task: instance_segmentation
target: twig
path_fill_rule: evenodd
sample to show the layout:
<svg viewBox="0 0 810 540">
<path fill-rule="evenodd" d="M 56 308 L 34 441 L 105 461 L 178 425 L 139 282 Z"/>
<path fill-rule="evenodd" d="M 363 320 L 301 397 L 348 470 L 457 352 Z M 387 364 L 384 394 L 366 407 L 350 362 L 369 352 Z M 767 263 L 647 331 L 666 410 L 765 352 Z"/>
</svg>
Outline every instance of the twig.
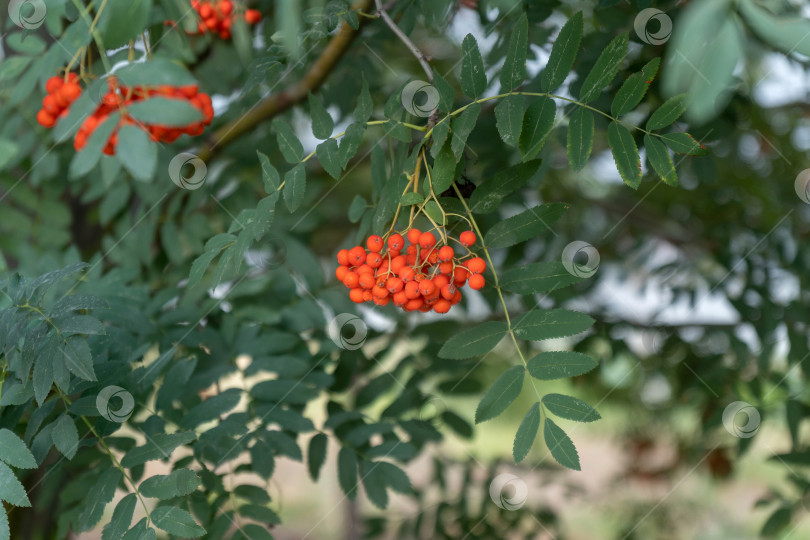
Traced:
<svg viewBox="0 0 810 540">
<path fill-rule="evenodd" d="M 425 55 L 421 51 L 398 26 L 383 7 L 381 0 L 375 0 L 377 10 L 379 14 L 385 22 L 397 36 L 409 49 L 419 62 L 425 72 L 429 82 L 433 85 L 433 73 Z"/>
</svg>

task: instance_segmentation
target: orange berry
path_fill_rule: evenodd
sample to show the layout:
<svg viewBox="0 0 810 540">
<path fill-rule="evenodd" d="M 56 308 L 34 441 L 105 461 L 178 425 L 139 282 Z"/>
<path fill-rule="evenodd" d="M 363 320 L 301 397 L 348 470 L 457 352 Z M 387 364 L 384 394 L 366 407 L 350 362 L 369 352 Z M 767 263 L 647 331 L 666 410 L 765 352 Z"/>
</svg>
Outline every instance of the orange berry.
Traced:
<svg viewBox="0 0 810 540">
<path fill-rule="evenodd" d="M 372 268 L 376 268 L 380 267 L 383 262 L 382 256 L 378 253 L 374 253 L 372 252 L 367 255 L 366 259 L 366 263 Z"/>
<path fill-rule="evenodd" d="M 51 95 L 46 95 L 43 99 L 42 103 L 42 107 L 45 111 L 54 116 L 58 115 L 63 109 L 56 103 L 56 99 Z"/>
<path fill-rule="evenodd" d="M 438 259 L 444 262 L 450 261 L 454 258 L 455 254 L 453 248 L 450 246 L 445 245 L 439 249 L 438 254 Z"/>
<path fill-rule="evenodd" d="M 230 38 L 231 37 L 231 33 L 228 29 L 223 29 L 219 31 L 219 37 L 224 40 L 226 40 Z"/>
<path fill-rule="evenodd" d="M 335 274 L 337 279 L 342 282 L 346 274 L 350 271 L 348 267 L 344 266 L 340 266 L 336 268 Z"/>
<path fill-rule="evenodd" d="M 485 285 L 485 279 L 483 275 L 479 274 L 473 274 L 469 279 L 469 286 L 473 289 L 478 290 L 482 289 Z"/>
<path fill-rule="evenodd" d="M 439 259 L 439 255 L 437 251 L 435 250 L 431 250 L 427 255 L 426 259 L 430 264 L 434 264 L 438 263 Z"/>
<path fill-rule="evenodd" d="M 459 239 L 462 245 L 468 247 L 472 245 L 476 242 L 476 235 L 471 231 L 466 231 L 461 233 Z"/>
<path fill-rule="evenodd" d="M 380 285 L 375 285 L 372 289 L 372 296 L 375 298 L 385 298 L 389 296 L 389 291 L 383 287 L 379 286 Z"/>
<path fill-rule="evenodd" d="M 372 252 L 378 253 L 382 250 L 384 246 L 383 239 L 378 235 L 373 235 L 368 237 L 366 245 L 367 245 L 369 251 Z"/>
<path fill-rule="evenodd" d="M 45 86 L 46 90 L 48 94 L 53 94 L 61 88 L 63 84 L 63 79 L 57 76 L 53 76 L 48 79 Z"/>
<path fill-rule="evenodd" d="M 469 275 L 469 271 L 465 268 L 461 266 L 456 266 L 453 272 L 453 281 L 458 282 L 465 283 Z"/>
<path fill-rule="evenodd" d="M 456 291 L 451 301 L 451 304 L 455 305 L 461 301 L 462 297 L 461 291 L 457 290 Z"/>
<path fill-rule="evenodd" d="M 401 254 L 401 250 L 392 250 L 390 248 L 386 254 L 392 258 L 394 258 L 400 255 Z"/>
<path fill-rule="evenodd" d="M 59 90 L 59 94 L 63 99 L 69 103 L 71 103 L 79 97 L 81 93 L 81 87 L 75 82 L 68 82 L 63 85 Z"/>
<path fill-rule="evenodd" d="M 466 265 L 469 270 L 474 274 L 479 274 L 483 273 L 486 269 L 486 264 L 484 260 L 480 257 L 476 257 L 469 260 Z"/>
<path fill-rule="evenodd" d="M 38 123 L 44 127 L 49 128 L 53 127 L 56 123 L 56 119 L 50 114 L 44 110 L 40 110 L 37 114 L 37 119 Z"/>
<path fill-rule="evenodd" d="M 372 301 L 373 297 L 371 291 L 367 290 L 363 291 L 362 290 L 362 295 L 363 301 Z M 361 290 L 359 289 L 353 289 L 356 290 Z"/>
<path fill-rule="evenodd" d="M 403 237 L 397 233 L 393 233 L 388 239 L 388 246 L 390 250 L 401 250 L 404 246 L 405 242 Z"/>
<path fill-rule="evenodd" d="M 354 246 L 349 252 L 349 259 L 350 265 L 354 266 L 358 266 L 364 263 L 367 257 L 366 251 L 360 246 Z"/>
<path fill-rule="evenodd" d="M 415 245 L 418 244 L 422 233 L 419 229 L 413 228 L 408 231 L 407 236 L 410 243 Z"/>
<path fill-rule="evenodd" d="M 406 253 L 409 255 L 416 255 L 417 251 L 417 246 L 414 244 L 407 246 Z"/>
<path fill-rule="evenodd" d="M 376 281 L 372 273 L 362 273 L 359 278 L 359 284 L 362 289 L 370 289 L 374 287 Z"/>
<path fill-rule="evenodd" d="M 425 302 L 420 298 L 412 299 L 407 302 L 403 308 L 407 311 L 414 311 L 419 309 L 423 307 Z"/>
<path fill-rule="evenodd" d="M 444 262 L 439 265 L 439 270 L 442 274 L 446 274 L 448 275 L 452 273 L 453 271 L 453 263 L 451 262 Z"/>
<path fill-rule="evenodd" d="M 427 250 L 433 247 L 436 243 L 436 238 L 434 234 L 430 232 L 425 232 L 420 235 L 418 242 L 422 248 Z"/>
<path fill-rule="evenodd" d="M 223 0 L 218 3 L 218 8 L 221 13 L 226 17 L 232 13 L 233 9 L 233 3 L 229 0 Z"/>
<path fill-rule="evenodd" d="M 441 290 L 441 296 L 448 301 L 453 299 L 454 296 L 457 291 L 457 289 L 454 284 L 448 282 Z"/>
<path fill-rule="evenodd" d="M 208 19 L 214 15 L 214 11 L 210 4 L 206 3 L 201 5 L 198 11 L 200 15 L 203 19 Z"/>
<path fill-rule="evenodd" d="M 441 289 L 442 288 L 446 285 L 450 283 L 450 280 L 446 275 L 440 274 L 433 278 L 434 285 L 435 285 L 437 289 Z"/>
<path fill-rule="evenodd" d="M 249 24 L 254 24 L 258 23 L 261 19 L 261 13 L 257 10 L 252 9 L 248 9 L 245 13 L 245 21 Z"/>
<path fill-rule="evenodd" d="M 405 284 L 403 292 L 406 294 L 407 298 L 412 299 L 420 298 L 421 294 L 419 291 L 419 283 L 414 281 L 410 281 Z"/>
<path fill-rule="evenodd" d="M 337 260 L 340 265 L 345 266 L 349 266 L 349 251 L 345 249 L 341 249 L 337 254 Z"/>
<path fill-rule="evenodd" d="M 351 289 L 357 288 L 359 284 L 359 277 L 357 273 L 350 271 L 346 273 L 346 274 L 342 280 L 345 286 Z"/>
<path fill-rule="evenodd" d="M 434 293 L 436 289 L 435 285 L 431 279 L 423 279 L 419 285 L 419 289 L 420 293 L 424 296 L 429 296 Z"/>
<path fill-rule="evenodd" d="M 408 283 L 406 282 L 412 281 L 415 275 L 415 271 L 409 266 L 404 266 L 399 270 L 398 274 L 402 281 Z"/>
<path fill-rule="evenodd" d="M 391 271 L 398 274 L 399 270 L 407 264 L 405 257 L 401 256 L 397 256 L 391 260 L 390 267 Z"/>
<path fill-rule="evenodd" d="M 409 299 L 404 291 L 400 291 L 396 293 L 392 296 L 393 302 L 396 306 L 401 307 L 405 305 L 409 300 Z"/>
<path fill-rule="evenodd" d="M 356 268 L 356 273 L 357 271 L 358 275 L 365 274 L 369 274 L 373 276 L 375 271 L 372 267 L 367 264 L 363 264 Z"/>
<path fill-rule="evenodd" d="M 364 291 L 360 289 L 352 289 L 349 294 L 351 300 L 356 303 L 362 303 L 367 300 L 364 297 Z"/>
<path fill-rule="evenodd" d="M 441 299 L 436 302 L 433 306 L 433 310 L 438 313 L 447 313 L 453 305 L 449 301 L 445 299 Z"/>
<path fill-rule="evenodd" d="M 386 283 L 387 290 L 393 294 L 401 291 L 404 286 L 403 282 L 400 278 L 394 277 L 389 277 Z"/>
</svg>

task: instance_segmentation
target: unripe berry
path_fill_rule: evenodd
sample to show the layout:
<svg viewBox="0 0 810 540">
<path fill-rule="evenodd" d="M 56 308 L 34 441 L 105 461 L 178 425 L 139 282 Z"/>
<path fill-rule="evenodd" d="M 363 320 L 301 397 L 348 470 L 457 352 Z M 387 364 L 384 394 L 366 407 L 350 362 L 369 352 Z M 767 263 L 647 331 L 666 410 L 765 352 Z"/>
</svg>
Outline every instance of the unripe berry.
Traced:
<svg viewBox="0 0 810 540">
<path fill-rule="evenodd" d="M 485 279 L 483 275 L 479 274 L 473 274 L 469 279 L 469 286 L 473 289 L 478 290 L 482 289 L 485 285 Z"/>
<path fill-rule="evenodd" d="M 370 252 L 379 253 L 383 249 L 384 245 L 383 239 L 378 235 L 373 235 L 368 237 L 366 244 Z"/>
<path fill-rule="evenodd" d="M 405 246 L 405 241 L 403 237 L 397 233 L 393 233 L 388 239 L 388 246 L 390 250 L 400 250 Z"/>
<path fill-rule="evenodd" d="M 459 239 L 462 245 L 468 247 L 472 245 L 476 242 L 476 235 L 471 231 L 466 231 L 461 233 Z"/>
<path fill-rule="evenodd" d="M 484 260 L 480 257 L 476 257 L 469 260 L 466 265 L 469 270 L 474 274 L 479 274 L 483 273 L 486 269 L 486 264 Z"/>
<path fill-rule="evenodd" d="M 410 243 L 415 245 L 418 244 L 422 233 L 419 229 L 413 228 L 408 231 L 407 236 Z"/>
<path fill-rule="evenodd" d="M 420 235 L 419 239 L 419 243 L 422 248 L 427 250 L 433 247 L 436 243 L 436 239 L 434 234 L 430 232 L 425 232 Z"/>
<path fill-rule="evenodd" d="M 438 254 L 438 258 L 443 262 L 451 261 L 455 255 L 453 248 L 450 246 L 445 245 L 439 249 Z"/>
</svg>

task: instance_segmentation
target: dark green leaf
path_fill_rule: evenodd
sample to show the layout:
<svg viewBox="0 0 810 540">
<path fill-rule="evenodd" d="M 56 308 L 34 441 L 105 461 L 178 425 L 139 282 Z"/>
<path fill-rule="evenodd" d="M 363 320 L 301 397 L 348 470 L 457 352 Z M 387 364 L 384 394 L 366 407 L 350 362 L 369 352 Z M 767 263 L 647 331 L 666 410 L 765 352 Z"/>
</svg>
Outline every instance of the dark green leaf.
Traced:
<svg viewBox="0 0 810 540">
<path fill-rule="evenodd" d="M 316 146 L 316 153 L 321 164 L 329 175 L 336 179 L 340 177 L 342 170 L 340 161 L 338 144 L 335 139 L 329 139 Z"/>
<path fill-rule="evenodd" d="M 354 111 L 354 115 L 356 122 L 366 123 L 373 113 L 373 104 L 369 89 L 368 83 L 364 76 L 362 76 L 362 85 L 360 93 L 358 96 L 356 105 Z"/>
<path fill-rule="evenodd" d="M 439 93 L 439 102 L 438 107 L 441 111 L 448 112 L 452 111 L 455 98 L 455 94 L 453 89 L 447 81 L 434 68 L 433 71 L 434 80 L 433 85 Z"/>
<path fill-rule="evenodd" d="M 553 414 L 559 417 L 580 422 L 592 422 L 600 419 L 601 417 L 598 412 L 585 402 L 574 397 L 561 394 L 552 393 L 544 396 L 542 399 L 544 406 Z"/>
<path fill-rule="evenodd" d="M 292 128 L 286 121 L 280 118 L 276 118 L 272 124 L 276 134 L 279 148 L 283 156 L 287 162 L 293 164 L 297 163 L 303 158 L 304 150 L 302 145 Z"/>
<path fill-rule="evenodd" d="M 31 505 L 23 486 L 8 466 L 0 461 L 0 501 L 5 501 L 14 506 L 21 507 L 30 507 Z"/>
<path fill-rule="evenodd" d="M 102 519 L 105 507 L 114 497 L 116 488 L 122 477 L 121 472 L 116 468 L 111 468 L 104 472 L 94 486 L 87 491 L 87 495 L 84 500 L 84 509 L 78 518 L 77 527 L 77 531 L 87 531 L 91 529 Z"/>
<path fill-rule="evenodd" d="M 784 530 L 791 522 L 793 512 L 791 506 L 784 505 L 779 507 L 771 514 L 763 525 L 759 535 L 765 537 L 774 537 Z"/>
<path fill-rule="evenodd" d="M 513 331 L 518 338 L 529 340 L 544 340 L 575 335 L 585 331 L 593 325 L 594 321 L 590 316 L 579 312 L 562 309 L 553 309 L 547 310 L 537 308 L 524 315 L 516 318 L 513 327 Z"/>
<path fill-rule="evenodd" d="M 179 469 L 172 472 L 168 475 L 157 475 L 144 480 L 140 486 L 141 493 L 146 497 L 162 499 L 170 499 L 175 497 L 187 495 L 197 490 L 200 485 L 200 479 L 195 472 L 189 469 Z"/>
<path fill-rule="evenodd" d="M 306 178 L 305 167 L 303 163 L 300 163 L 285 173 L 284 180 L 284 184 L 283 193 L 286 204 L 290 212 L 294 212 L 299 208 L 303 201 L 306 188 Z"/>
<path fill-rule="evenodd" d="M 424 196 L 419 193 L 410 192 L 403 195 L 399 203 L 403 206 L 408 206 L 416 204 L 421 204 L 424 200 Z"/>
<path fill-rule="evenodd" d="M 585 79 L 580 91 L 580 100 L 586 103 L 593 100 L 599 96 L 604 88 L 608 86 L 613 80 L 627 54 L 627 49 L 629 38 L 628 32 L 624 32 L 612 40 L 600 55 L 597 61 Z"/>
<path fill-rule="evenodd" d="M 548 351 L 539 353 L 528 361 L 528 371 L 531 376 L 539 380 L 551 380 L 572 377 L 587 373 L 594 369 L 599 364 L 589 356 L 578 352 L 562 351 Z"/>
<path fill-rule="evenodd" d="M 522 366 L 513 366 L 505 371 L 492 385 L 487 391 L 479 403 L 475 413 L 475 423 L 478 424 L 496 417 L 505 411 L 509 406 L 519 395 L 521 391 L 525 374 L 525 368 Z"/>
<path fill-rule="evenodd" d="M 8 429 L 4 428 L 0 430 L 0 459 L 9 465 L 17 468 L 32 469 L 38 467 L 33 455 L 23 441 L 18 436 Z"/>
<path fill-rule="evenodd" d="M 354 451 L 347 447 L 342 447 L 338 455 L 338 477 L 340 486 L 347 498 L 353 501 L 356 496 L 357 480 L 357 457 Z"/>
<path fill-rule="evenodd" d="M 531 448 L 539 430 L 540 420 L 540 405 L 537 401 L 532 406 L 522 420 L 515 437 L 513 445 L 513 456 L 516 464 L 525 458 Z"/>
<path fill-rule="evenodd" d="M 338 156 L 339 154 L 339 166 L 344 169 L 351 159 L 355 156 L 365 134 L 366 126 L 361 123 L 351 123 L 348 127 L 340 142 Z"/>
<path fill-rule="evenodd" d="M 686 94 L 681 94 L 671 98 L 662 104 L 659 108 L 655 110 L 646 123 L 646 130 L 652 130 L 660 129 L 670 125 L 680 117 L 686 109 Z"/>
<path fill-rule="evenodd" d="M 540 205 L 497 223 L 485 235 L 485 242 L 488 248 L 502 248 L 514 245 L 535 237 L 546 231 L 551 231 L 550 225 L 560 218 L 569 205 L 561 203 L 550 203 L 548 204 Z"/>
<path fill-rule="evenodd" d="M 632 135 L 628 129 L 616 122 L 611 122 L 608 128 L 608 142 L 612 152 L 616 166 L 624 182 L 633 189 L 637 189 L 641 182 L 642 172 L 639 152 Z"/>
<path fill-rule="evenodd" d="M 582 13 L 578 12 L 570 18 L 562 28 L 552 48 L 547 64 L 541 75 L 540 84 L 541 91 L 552 92 L 562 84 L 572 68 L 578 51 L 582 35 L 583 25 Z"/>
<path fill-rule="evenodd" d="M 314 481 L 317 481 L 319 476 L 320 470 L 324 463 L 326 458 L 326 454 L 328 438 L 324 433 L 316 433 L 310 441 L 308 452 L 308 467 L 310 475 Z"/>
<path fill-rule="evenodd" d="M 691 155 L 695 156 L 708 154 L 706 148 L 687 133 L 678 132 L 661 135 L 661 138 L 668 147 L 677 153 Z"/>
<path fill-rule="evenodd" d="M 126 468 L 133 468 L 153 460 L 161 460 L 169 458 L 171 454 L 177 447 L 189 443 L 197 438 L 195 432 L 178 432 L 170 434 L 159 434 L 153 435 L 147 439 L 145 444 L 128 451 L 121 460 L 121 465 Z"/>
<path fill-rule="evenodd" d="M 567 156 L 572 169 L 576 171 L 581 170 L 586 165 L 592 151 L 594 135 L 594 123 L 593 114 L 587 109 L 579 107 L 574 110 L 569 119 L 567 138 Z"/>
<path fill-rule="evenodd" d="M 319 98 L 314 96 L 311 92 L 308 92 L 308 102 L 312 124 L 312 130 L 315 137 L 322 140 L 330 137 L 334 128 L 334 122 L 330 115 Z"/>
<path fill-rule="evenodd" d="M 523 95 L 511 95 L 502 99 L 495 108 L 496 127 L 503 141 L 510 146 L 516 146 L 518 143 L 522 127 L 524 113 L 523 100 Z"/>
<path fill-rule="evenodd" d="M 257 154 L 261 165 L 262 173 L 262 178 L 265 190 L 269 195 L 277 191 L 281 182 L 280 175 L 267 156 L 261 152 L 257 150 Z"/>
<path fill-rule="evenodd" d="M 666 184 L 677 187 L 678 183 L 677 173 L 672 160 L 665 144 L 656 138 L 649 135 L 645 135 L 644 140 L 647 158 L 655 171 Z"/>
<path fill-rule="evenodd" d="M 467 139 L 474 128 L 481 110 L 481 105 L 477 103 L 473 103 L 456 118 L 452 121 L 451 142 L 452 151 L 458 161 L 463 154 Z"/>
<path fill-rule="evenodd" d="M 462 91 L 470 98 L 476 99 L 482 95 L 486 88 L 487 84 L 487 80 L 483 62 L 476 40 L 471 34 L 467 34 L 462 43 L 462 59 L 461 82 Z"/>
<path fill-rule="evenodd" d="M 127 112 L 136 120 L 145 124 L 157 124 L 172 127 L 184 127 L 202 120 L 202 113 L 187 100 L 158 97 L 154 97 L 127 105 Z"/>
<path fill-rule="evenodd" d="M 368 203 L 363 197 L 356 194 L 350 205 L 348 211 L 348 216 L 349 220 L 353 223 L 357 223 L 362 217 L 368 207 Z"/>
<path fill-rule="evenodd" d="M 66 414 L 62 414 L 54 424 L 52 435 L 52 439 L 55 447 L 68 459 L 72 459 L 75 455 L 78 449 L 79 439 L 78 431 L 72 418 Z"/>
<path fill-rule="evenodd" d="M 547 138 L 553 127 L 556 114 L 556 105 L 553 99 L 545 97 L 541 97 L 535 99 L 526 110 L 521 131 L 519 142 L 520 151 L 524 161 L 533 158 L 543 146 Z"/>
<path fill-rule="evenodd" d="M 613 99 L 611 106 L 611 113 L 614 117 L 618 117 L 631 111 L 640 103 L 657 73 L 660 65 L 660 58 L 655 58 L 644 66 L 640 72 L 636 72 L 626 79 Z"/>
<path fill-rule="evenodd" d="M 560 465 L 577 471 L 581 470 L 578 453 L 573 443 L 566 433 L 550 419 L 546 417 L 544 425 L 544 436 L 545 442 L 552 456 Z"/>
<path fill-rule="evenodd" d="M 500 75 L 501 88 L 503 92 L 510 91 L 522 83 L 526 74 L 526 60 L 528 41 L 528 20 L 524 11 L 520 16 L 513 27 L 503 66 Z"/>
<path fill-rule="evenodd" d="M 206 531 L 196 523 L 193 517 L 185 510 L 171 506 L 160 506 L 151 511 L 151 519 L 155 526 L 168 533 L 185 538 L 194 538 L 202 536 Z"/>
<path fill-rule="evenodd" d="M 517 164 L 499 172 L 478 185 L 470 197 L 469 207 L 473 213 L 486 214 L 498 209 L 504 197 L 518 190 L 537 172 L 542 162 L 540 159 Z"/>
<path fill-rule="evenodd" d="M 438 354 L 440 358 L 455 359 L 462 359 L 485 354 L 492 350 L 505 335 L 508 330 L 506 323 L 499 321 L 489 321 L 457 334 L 453 336 L 443 345 Z"/>
<path fill-rule="evenodd" d="M 449 147 L 446 144 L 443 149 L 438 153 L 434 160 L 431 179 L 433 192 L 438 195 L 449 189 L 455 179 L 455 175 L 457 162 L 456 158 Z"/>
<path fill-rule="evenodd" d="M 388 504 L 388 497 L 386 488 L 385 479 L 379 467 L 381 462 L 373 462 L 362 458 L 359 463 L 360 469 L 360 476 L 368 499 L 378 508 L 384 510 Z"/>
<path fill-rule="evenodd" d="M 118 144 L 127 151 L 115 154 L 126 170 L 136 179 L 142 181 L 150 181 L 155 175 L 157 163 L 157 144 L 153 142 L 145 131 L 133 125 L 125 125 L 118 131 Z"/>
<path fill-rule="evenodd" d="M 502 274 L 500 284 L 503 289 L 519 294 L 531 294 L 552 291 L 578 282 L 583 279 L 568 272 L 560 261 L 534 263 L 509 269 Z"/>
<path fill-rule="evenodd" d="M 130 40 L 135 39 L 143 32 L 147 25 L 152 7 L 152 0 L 107 0 L 104 10 L 100 11 L 98 22 L 98 29 L 106 49 L 115 49 L 128 44 Z"/>
<path fill-rule="evenodd" d="M 102 533 L 102 540 L 120 540 L 129 527 L 132 519 L 137 501 L 136 495 L 132 493 L 128 494 L 117 504 L 109 523 L 104 526 Z"/>
</svg>

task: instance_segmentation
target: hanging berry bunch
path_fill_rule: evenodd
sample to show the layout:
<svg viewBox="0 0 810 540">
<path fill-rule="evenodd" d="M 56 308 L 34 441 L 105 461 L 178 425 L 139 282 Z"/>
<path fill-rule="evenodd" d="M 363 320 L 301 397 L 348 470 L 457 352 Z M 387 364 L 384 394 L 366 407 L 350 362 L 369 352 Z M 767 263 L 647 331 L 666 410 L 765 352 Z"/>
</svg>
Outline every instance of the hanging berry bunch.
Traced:
<svg viewBox="0 0 810 540">
<path fill-rule="evenodd" d="M 461 234 L 457 242 L 467 250 L 465 255 L 457 256 L 454 248 L 445 242 L 439 245 L 433 232 L 422 232 L 414 227 L 404 233 L 410 243 L 406 248 L 405 238 L 399 233 L 390 234 L 386 241 L 379 235 L 368 236 L 365 248 L 358 245 L 348 250 L 342 249 L 337 253 L 338 267 L 335 275 L 350 291 L 350 299 L 357 303 L 372 301 L 378 305 L 386 305 L 390 302 L 406 311 L 415 311 L 445 313 L 462 299 L 460 288 L 468 283 L 470 287 L 477 290 L 484 287 L 485 279 L 482 274 L 486 269 L 486 262 L 468 249 L 477 241 L 473 231 L 466 231 Z"/>
<path fill-rule="evenodd" d="M 69 73 L 65 79 L 57 76 L 51 77 L 46 83 L 46 90 L 47 94 L 43 99 L 42 104 L 42 108 L 37 114 L 37 120 L 40 125 L 47 128 L 52 128 L 60 117 L 67 115 L 69 106 L 80 96 L 82 91 L 78 81 L 78 76 L 74 73 Z"/>
<path fill-rule="evenodd" d="M 192 0 L 191 4 L 193 8 L 199 16 L 198 30 L 197 34 L 211 33 L 215 33 L 219 35 L 221 39 L 229 39 L 231 36 L 231 26 L 233 21 L 237 15 L 234 11 L 234 6 L 231 0 Z M 244 20 L 249 24 L 257 24 L 261 19 L 261 13 L 257 10 L 249 9 L 244 12 Z"/>
</svg>

